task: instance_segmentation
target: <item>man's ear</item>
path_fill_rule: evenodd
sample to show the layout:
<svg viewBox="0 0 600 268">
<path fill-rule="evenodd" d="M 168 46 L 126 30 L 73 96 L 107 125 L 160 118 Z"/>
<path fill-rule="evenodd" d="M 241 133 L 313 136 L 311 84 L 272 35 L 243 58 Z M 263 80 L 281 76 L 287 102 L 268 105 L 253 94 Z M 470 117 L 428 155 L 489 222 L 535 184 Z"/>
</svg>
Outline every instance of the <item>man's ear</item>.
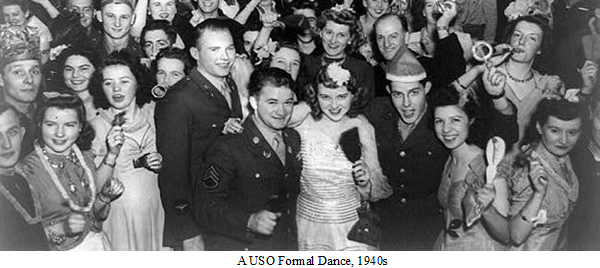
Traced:
<svg viewBox="0 0 600 268">
<path fill-rule="evenodd" d="M 429 93 L 430 90 L 432 86 L 431 81 L 430 83 L 429 81 L 425 83 L 425 90 L 426 94 Z"/>
<path fill-rule="evenodd" d="M 387 86 L 386 84 L 386 89 L 389 94 L 391 95 L 391 86 L 389 83 Z"/>
<path fill-rule="evenodd" d="M 21 133 L 20 131 L 21 140 L 23 139 L 26 133 L 26 128 L 24 127 L 20 127 Z"/>
<path fill-rule="evenodd" d="M 536 123 L 536 128 L 539 134 L 541 135 L 542 133 L 542 129 L 539 123 Z"/>
<path fill-rule="evenodd" d="M 132 14 L 132 19 L 130 25 L 133 26 L 136 20 L 136 15 L 134 14 Z"/>
<path fill-rule="evenodd" d="M 96 18 L 101 24 L 103 21 L 102 16 L 102 12 L 103 11 L 99 10 L 95 12 Z"/>
<path fill-rule="evenodd" d="M 194 60 L 195 59 L 197 62 L 199 59 L 199 53 L 198 49 L 194 46 L 192 46 L 191 48 L 190 46 L 189 52 L 190 50 L 190 54 Z"/>
<path fill-rule="evenodd" d="M 3 74 L 0 74 L 0 87 L 4 88 L 4 83 Z"/>
<path fill-rule="evenodd" d="M 257 111 L 257 100 L 255 96 L 255 95 L 249 97 L 249 103 L 253 110 L 256 111 Z"/>
</svg>

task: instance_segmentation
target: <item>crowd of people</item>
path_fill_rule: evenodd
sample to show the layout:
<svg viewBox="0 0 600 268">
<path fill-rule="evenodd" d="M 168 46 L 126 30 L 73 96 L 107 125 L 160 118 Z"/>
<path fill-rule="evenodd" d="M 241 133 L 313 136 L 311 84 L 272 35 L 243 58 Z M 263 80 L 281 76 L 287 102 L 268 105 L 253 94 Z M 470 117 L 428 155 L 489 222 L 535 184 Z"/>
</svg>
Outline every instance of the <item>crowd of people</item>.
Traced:
<svg viewBox="0 0 600 268">
<path fill-rule="evenodd" d="M 600 250 L 600 95 L 597 76 L 600 60 L 600 4 L 593 0 L 361 0 L 7 0 L 0 3 L 0 189 L 0 250 L 153 250 Z"/>
</svg>

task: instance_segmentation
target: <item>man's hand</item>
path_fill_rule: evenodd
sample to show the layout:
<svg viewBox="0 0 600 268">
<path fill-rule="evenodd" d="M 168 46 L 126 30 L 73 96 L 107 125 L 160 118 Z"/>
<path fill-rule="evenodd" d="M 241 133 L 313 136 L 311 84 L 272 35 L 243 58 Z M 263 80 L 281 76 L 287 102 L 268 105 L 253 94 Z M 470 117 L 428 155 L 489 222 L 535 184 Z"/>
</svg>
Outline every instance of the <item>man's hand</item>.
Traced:
<svg viewBox="0 0 600 268">
<path fill-rule="evenodd" d="M 277 223 L 277 220 L 281 217 L 281 213 L 275 213 L 265 210 L 263 210 L 252 214 L 249 219 L 247 224 L 247 228 L 256 233 L 267 235 L 271 235 Z"/>
<path fill-rule="evenodd" d="M 229 118 L 225 123 L 222 132 L 224 134 L 237 134 L 242 132 L 243 131 L 243 127 L 240 118 Z"/>
</svg>

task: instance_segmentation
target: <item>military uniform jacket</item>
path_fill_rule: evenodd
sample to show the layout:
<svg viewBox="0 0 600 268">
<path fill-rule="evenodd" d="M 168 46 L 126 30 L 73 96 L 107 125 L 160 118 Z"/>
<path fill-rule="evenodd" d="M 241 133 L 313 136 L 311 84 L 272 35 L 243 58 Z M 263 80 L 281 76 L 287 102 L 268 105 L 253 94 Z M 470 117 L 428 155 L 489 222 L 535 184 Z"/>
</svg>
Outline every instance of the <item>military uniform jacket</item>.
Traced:
<svg viewBox="0 0 600 268">
<path fill-rule="evenodd" d="M 242 118 L 240 99 L 234 82 L 227 78 L 231 91 L 232 109 L 230 109 L 223 95 L 206 79 L 197 70 L 193 70 L 189 75 L 175 85 L 162 100 L 158 101 L 156 106 L 155 115 L 157 146 L 158 151 L 163 157 L 163 167 L 159 175 L 159 186 L 163 205 L 165 212 L 164 245 L 172 247 L 181 246 L 182 241 L 200 234 L 200 230 L 191 213 L 193 206 L 194 180 L 201 176 L 204 156 L 207 149 L 220 135 L 226 121 L 231 117 Z"/>
<path fill-rule="evenodd" d="M 297 248 L 295 225 L 295 214 L 296 198 L 299 191 L 299 180 L 301 163 L 297 156 L 300 150 L 300 136 L 294 129 L 285 129 L 282 134 L 286 147 L 286 162 L 284 167 L 275 152 L 257 128 L 253 119 L 249 117 L 244 124 L 244 131 L 240 134 L 223 136 L 213 145 L 207 154 L 204 174 L 198 178 L 197 185 L 195 214 L 202 226 L 213 232 L 204 238 L 207 249 L 212 250 L 293 250 Z M 248 220 L 251 214 L 263 210 L 282 213 L 271 236 L 258 235 L 247 229 Z"/>
</svg>

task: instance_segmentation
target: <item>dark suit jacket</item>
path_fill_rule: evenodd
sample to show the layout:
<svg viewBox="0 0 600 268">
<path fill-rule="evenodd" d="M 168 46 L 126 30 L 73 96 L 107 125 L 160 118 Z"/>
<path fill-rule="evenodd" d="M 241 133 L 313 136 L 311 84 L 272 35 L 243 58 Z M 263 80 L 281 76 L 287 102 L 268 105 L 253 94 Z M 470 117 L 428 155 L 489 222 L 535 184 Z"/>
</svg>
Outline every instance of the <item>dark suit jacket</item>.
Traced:
<svg viewBox="0 0 600 268">
<path fill-rule="evenodd" d="M 155 114 L 157 133 L 157 147 L 159 152 L 163 157 L 163 167 L 159 175 L 159 184 L 162 202 L 165 210 L 164 246 L 180 247 L 183 240 L 190 238 L 199 234 L 200 230 L 191 213 L 193 206 L 194 180 L 200 176 L 205 152 L 210 145 L 219 137 L 226 121 L 231 117 L 242 118 L 240 99 L 234 82 L 228 78 L 228 82 L 231 88 L 232 111 L 229 107 L 223 95 L 205 78 L 195 69 L 188 76 L 174 86 L 164 98 L 157 103 Z"/>
<path fill-rule="evenodd" d="M 296 198 L 299 191 L 299 180 L 301 164 L 297 157 L 300 150 L 300 136 L 294 129 L 285 129 L 282 136 L 286 145 L 286 163 L 283 165 L 272 148 L 257 128 L 253 119 L 249 117 L 244 124 L 244 131 L 240 134 L 220 137 L 207 153 L 205 171 L 196 184 L 196 199 L 195 215 L 202 225 L 212 232 L 205 239 L 207 249 L 212 250 L 293 250 L 297 248 L 295 222 L 295 212 Z M 252 232 L 246 228 L 250 215 L 261 210 L 283 213 L 271 236 L 260 235 Z"/>
</svg>

